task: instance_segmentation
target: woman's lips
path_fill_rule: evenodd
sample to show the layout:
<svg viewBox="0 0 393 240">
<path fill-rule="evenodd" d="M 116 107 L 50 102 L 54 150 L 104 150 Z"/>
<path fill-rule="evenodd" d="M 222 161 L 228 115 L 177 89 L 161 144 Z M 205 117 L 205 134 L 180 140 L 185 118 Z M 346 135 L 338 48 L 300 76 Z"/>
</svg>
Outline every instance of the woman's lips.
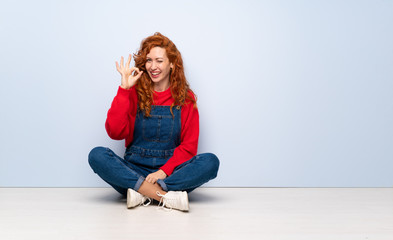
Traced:
<svg viewBox="0 0 393 240">
<path fill-rule="evenodd" d="M 156 78 L 159 77 L 160 73 L 155 73 L 151 72 L 151 76 L 152 78 Z"/>
</svg>

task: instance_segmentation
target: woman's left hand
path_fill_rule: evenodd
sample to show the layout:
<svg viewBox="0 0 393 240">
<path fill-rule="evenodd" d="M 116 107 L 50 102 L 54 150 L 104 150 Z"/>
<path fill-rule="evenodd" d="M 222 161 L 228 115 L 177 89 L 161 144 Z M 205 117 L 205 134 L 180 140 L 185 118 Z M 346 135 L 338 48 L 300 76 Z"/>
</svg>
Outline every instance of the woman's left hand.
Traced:
<svg viewBox="0 0 393 240">
<path fill-rule="evenodd" d="M 153 184 L 157 182 L 158 179 L 164 179 L 168 176 L 167 175 L 163 170 L 159 169 L 159 170 L 155 172 L 148 175 L 145 180 L 146 181 Z"/>
</svg>

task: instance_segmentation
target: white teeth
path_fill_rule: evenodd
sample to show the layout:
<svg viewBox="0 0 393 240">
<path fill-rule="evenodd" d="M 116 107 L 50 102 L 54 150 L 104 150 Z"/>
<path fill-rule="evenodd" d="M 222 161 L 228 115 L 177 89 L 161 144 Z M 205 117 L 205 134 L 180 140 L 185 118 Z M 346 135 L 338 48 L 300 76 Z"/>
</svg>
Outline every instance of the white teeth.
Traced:
<svg viewBox="0 0 393 240">
<path fill-rule="evenodd" d="M 158 75 L 160 73 L 150 73 L 153 75 Z"/>
</svg>

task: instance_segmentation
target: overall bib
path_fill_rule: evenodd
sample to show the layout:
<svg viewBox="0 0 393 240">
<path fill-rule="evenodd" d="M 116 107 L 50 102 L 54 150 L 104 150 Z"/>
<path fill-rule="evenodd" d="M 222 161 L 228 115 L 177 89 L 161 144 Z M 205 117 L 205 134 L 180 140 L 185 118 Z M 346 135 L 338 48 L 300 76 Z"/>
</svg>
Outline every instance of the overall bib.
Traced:
<svg viewBox="0 0 393 240">
<path fill-rule="evenodd" d="M 151 173 L 155 172 L 167 162 L 172 156 L 175 148 L 181 144 L 181 108 L 172 107 L 173 117 L 170 111 L 170 106 L 159 106 L 153 105 L 151 111 L 151 117 L 145 117 L 143 111 L 138 111 L 136 118 L 132 142 L 127 148 L 123 158 L 116 155 L 113 151 L 108 148 L 102 147 L 97 147 L 92 150 L 89 155 L 89 163 L 93 170 L 105 181 L 122 194 L 126 195 L 127 189 L 131 188 L 138 191 L 146 176 Z M 196 155 L 196 156 L 176 167 L 171 175 L 164 179 L 160 179 L 156 182 L 161 186 L 164 191 L 185 191 L 190 192 L 203 184 L 216 177 L 219 166 L 219 160 L 214 154 L 208 153 Z"/>
</svg>

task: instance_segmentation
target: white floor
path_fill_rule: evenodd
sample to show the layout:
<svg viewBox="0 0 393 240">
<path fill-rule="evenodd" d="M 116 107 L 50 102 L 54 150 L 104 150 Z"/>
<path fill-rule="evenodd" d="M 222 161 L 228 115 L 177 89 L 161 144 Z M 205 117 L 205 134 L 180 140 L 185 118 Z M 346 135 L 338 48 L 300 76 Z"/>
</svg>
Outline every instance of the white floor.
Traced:
<svg viewBox="0 0 393 240">
<path fill-rule="evenodd" d="M 89 239 L 95 240 L 130 239 L 193 239 L 197 240 L 214 239 L 310 239 L 315 240 L 332 239 L 336 240 L 367 239 L 393 239 L 393 188 L 199 188 L 189 195 L 191 212 L 185 213 L 174 210 L 170 211 L 158 210 L 156 205 L 128 210 L 125 205 L 126 200 L 110 188 L 0 188 L 0 239 L 4 240 Z"/>
</svg>

